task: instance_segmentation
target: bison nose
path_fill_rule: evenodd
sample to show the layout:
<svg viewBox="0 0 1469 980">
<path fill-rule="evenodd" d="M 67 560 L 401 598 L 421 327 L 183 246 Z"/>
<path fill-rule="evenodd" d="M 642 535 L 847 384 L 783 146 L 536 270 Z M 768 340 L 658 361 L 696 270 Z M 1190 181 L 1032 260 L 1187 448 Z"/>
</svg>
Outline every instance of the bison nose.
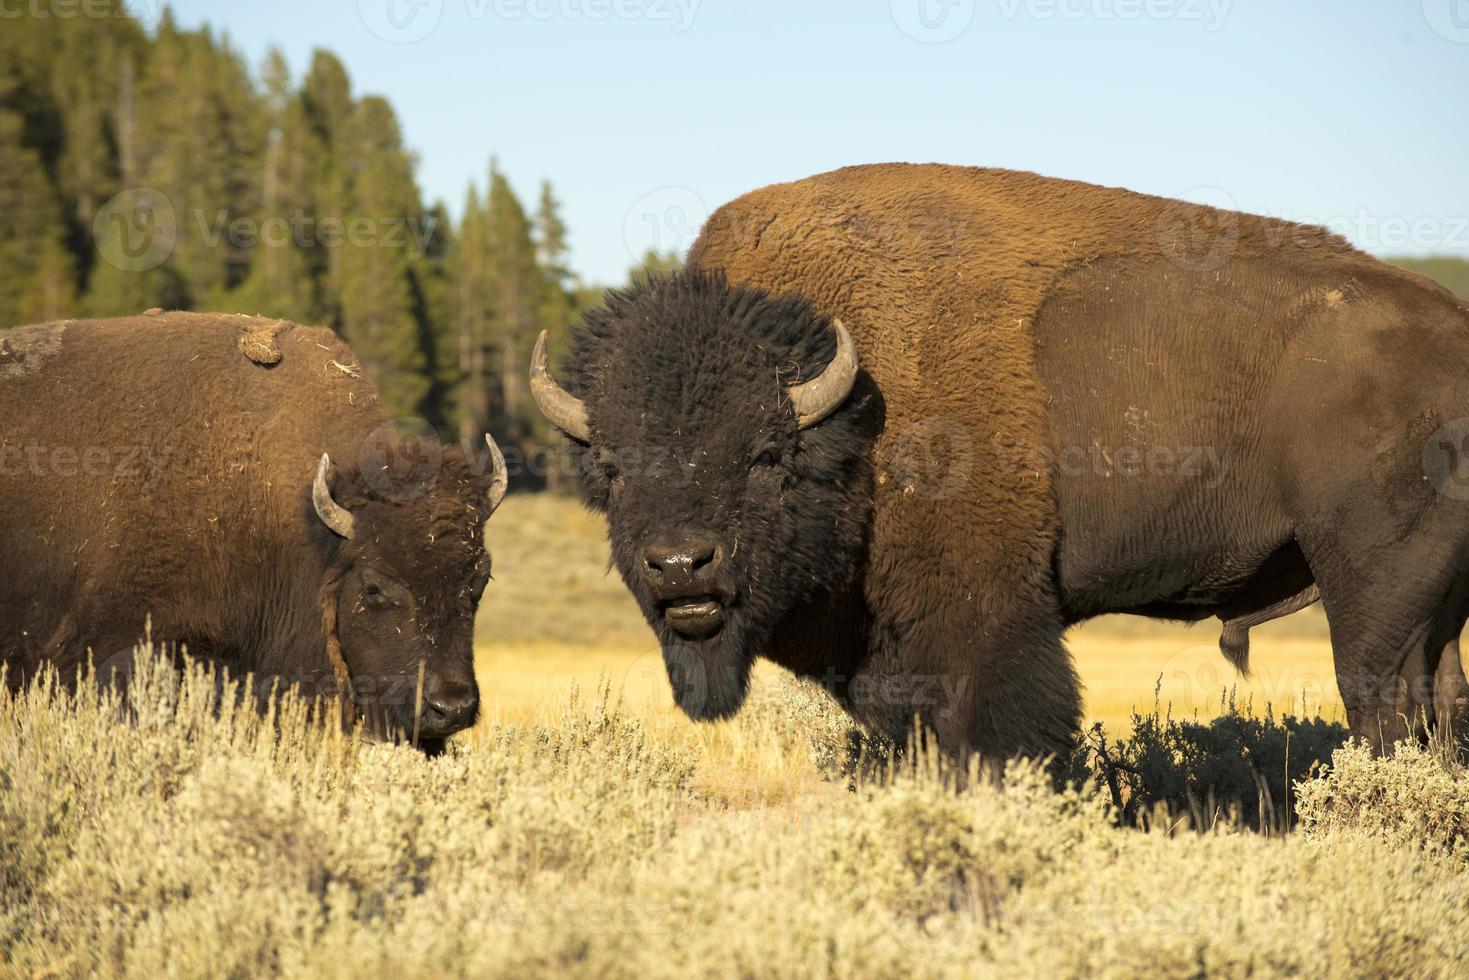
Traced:
<svg viewBox="0 0 1469 980">
<path fill-rule="evenodd" d="M 478 713 L 479 701 L 477 689 L 473 684 L 454 683 L 426 691 L 420 713 L 418 730 L 421 737 L 442 738 L 464 729 L 473 724 Z"/>
<path fill-rule="evenodd" d="M 709 591 L 723 560 L 723 550 L 716 539 L 711 536 L 696 534 L 686 534 L 674 540 L 653 542 L 644 550 L 642 571 L 646 580 L 656 589 L 676 591 L 698 588 Z"/>
</svg>

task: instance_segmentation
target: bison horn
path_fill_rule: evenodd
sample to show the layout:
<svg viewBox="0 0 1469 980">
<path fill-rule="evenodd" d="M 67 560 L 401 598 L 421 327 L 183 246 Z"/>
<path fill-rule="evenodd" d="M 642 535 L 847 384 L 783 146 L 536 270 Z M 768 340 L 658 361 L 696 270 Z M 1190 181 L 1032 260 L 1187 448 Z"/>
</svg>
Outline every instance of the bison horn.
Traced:
<svg viewBox="0 0 1469 980">
<path fill-rule="evenodd" d="M 591 436 L 587 410 L 583 401 L 570 394 L 557 383 L 548 372 L 546 348 L 547 332 L 542 330 L 535 346 L 530 371 L 530 385 L 533 396 L 542 414 L 557 427 L 574 439 L 583 443 L 591 443 Z"/>
<path fill-rule="evenodd" d="M 328 472 L 330 465 L 329 455 L 324 453 L 318 466 L 312 488 L 312 499 L 315 511 L 320 520 L 331 530 L 341 537 L 350 539 L 354 534 L 355 520 L 351 513 L 341 506 L 333 499 L 328 482 Z"/>
<path fill-rule="evenodd" d="M 490 453 L 491 469 L 491 481 L 488 493 L 488 500 L 489 510 L 487 517 L 495 512 L 503 501 L 508 488 L 508 470 L 502 453 L 492 436 L 487 433 L 485 440 Z"/>
<path fill-rule="evenodd" d="M 834 357 L 824 372 L 810 381 L 788 387 L 787 392 L 795 410 L 799 427 L 803 429 L 815 425 L 831 414 L 846 400 L 854 385 L 859 367 L 858 355 L 854 342 L 840 320 L 833 320 L 832 325 L 836 334 L 837 348 Z"/>
</svg>

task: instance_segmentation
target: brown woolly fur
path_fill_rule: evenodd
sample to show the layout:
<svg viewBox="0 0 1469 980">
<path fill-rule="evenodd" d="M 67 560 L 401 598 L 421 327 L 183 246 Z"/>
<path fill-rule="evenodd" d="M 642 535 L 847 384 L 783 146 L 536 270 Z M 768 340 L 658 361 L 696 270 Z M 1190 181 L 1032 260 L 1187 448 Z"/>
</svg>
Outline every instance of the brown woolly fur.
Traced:
<svg viewBox="0 0 1469 980">
<path fill-rule="evenodd" d="M 615 297 L 575 341 L 565 378 L 590 411 L 585 498 L 608 513 L 615 560 L 662 637 L 676 693 L 695 717 L 723 716 L 738 707 L 748 658 L 758 653 L 825 682 L 863 722 L 900 733 L 916 713 L 956 755 L 1060 752 L 1074 741 L 1080 712 L 1077 678 L 1060 638 L 1069 624 L 1107 612 L 1129 612 L 1183 619 L 1256 617 L 1317 584 L 1331 621 L 1338 674 L 1354 732 L 1382 747 L 1411 715 L 1448 718 L 1465 689 L 1457 657 L 1443 654 L 1469 613 L 1469 512 L 1431 482 L 1435 430 L 1469 414 L 1469 312 L 1445 290 L 1368 257 L 1321 229 L 1025 173 L 930 165 L 870 165 L 749 193 L 715 212 L 692 249 L 686 274 Z M 863 370 L 850 403 L 826 422 L 799 432 L 776 386 L 823 369 L 837 318 L 855 338 Z M 684 594 L 719 600 L 688 605 L 641 565 L 651 540 L 655 563 L 716 561 L 720 572 L 678 577 Z M 627 493 L 608 498 L 607 459 L 671 449 L 678 481 L 612 464 Z M 782 477 L 754 488 L 765 454 Z M 823 473 L 801 469 L 811 451 L 832 461 Z"/>
<path fill-rule="evenodd" d="M 129 653 L 150 620 L 153 638 L 230 666 L 323 693 L 339 692 L 347 679 L 373 731 L 407 730 L 420 709 L 416 693 L 420 660 L 426 665 L 425 697 L 463 701 L 453 724 L 420 719 L 420 730 L 438 736 L 473 721 L 471 635 L 474 610 L 490 568 L 482 543 L 488 477 L 476 474 L 459 450 L 397 435 L 351 350 L 329 330 L 243 316 L 154 312 L 129 319 L 57 322 L 2 331 L 8 355 L 0 365 L 0 410 L 6 422 L 0 449 L 0 549 L 7 575 L 0 582 L 0 651 L 14 686 L 47 661 L 68 672 L 92 656 L 99 666 Z M 311 485 L 322 453 L 331 455 L 331 495 L 354 519 L 357 531 L 347 540 L 327 529 L 312 506 Z M 404 479 L 402 462 L 417 457 L 417 468 Z"/>
</svg>

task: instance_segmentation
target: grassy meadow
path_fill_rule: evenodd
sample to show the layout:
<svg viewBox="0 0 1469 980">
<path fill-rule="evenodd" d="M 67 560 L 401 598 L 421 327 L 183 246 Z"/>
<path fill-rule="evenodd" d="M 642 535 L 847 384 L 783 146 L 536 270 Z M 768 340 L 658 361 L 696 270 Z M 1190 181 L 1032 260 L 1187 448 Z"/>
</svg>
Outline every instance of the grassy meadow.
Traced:
<svg viewBox="0 0 1469 980">
<path fill-rule="evenodd" d="M 1093 716 L 1106 723 L 1067 770 L 1069 790 L 1032 765 L 1012 765 L 1001 788 L 973 778 L 962 789 L 932 756 L 870 754 L 822 690 L 764 670 L 748 708 L 733 722 L 697 727 L 672 712 L 657 653 L 606 564 L 599 523 L 572 504 L 547 498 L 512 498 L 491 529 L 498 573 L 480 623 L 485 720 L 438 758 L 350 737 L 291 700 L 263 719 L 231 686 L 196 664 L 182 676 L 141 654 L 128 700 L 85 684 L 73 696 L 44 681 L 0 700 L 0 977 L 369 976 L 804 977 L 1465 976 L 1469 959 L 1469 774 L 1443 757 L 1411 746 L 1382 761 L 1342 742 L 1341 726 L 1293 713 L 1336 710 L 1318 684 L 1327 666 L 1319 621 L 1304 615 L 1256 639 L 1257 677 L 1220 713 L 1221 692 L 1235 681 L 1208 661 L 1214 633 L 1104 622 L 1074 637 Z"/>
</svg>

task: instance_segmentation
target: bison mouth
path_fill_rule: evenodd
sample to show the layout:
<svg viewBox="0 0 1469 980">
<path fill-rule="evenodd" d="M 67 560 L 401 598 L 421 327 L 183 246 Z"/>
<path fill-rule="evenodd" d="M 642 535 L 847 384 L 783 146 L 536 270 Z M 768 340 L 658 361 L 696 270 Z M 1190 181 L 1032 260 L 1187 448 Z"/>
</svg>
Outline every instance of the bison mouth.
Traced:
<svg viewBox="0 0 1469 980">
<path fill-rule="evenodd" d="M 710 595 L 677 598 L 661 604 L 660 609 L 666 623 L 678 636 L 691 640 L 704 640 L 714 636 L 724 627 L 725 613 L 723 604 L 717 597 Z"/>
</svg>

